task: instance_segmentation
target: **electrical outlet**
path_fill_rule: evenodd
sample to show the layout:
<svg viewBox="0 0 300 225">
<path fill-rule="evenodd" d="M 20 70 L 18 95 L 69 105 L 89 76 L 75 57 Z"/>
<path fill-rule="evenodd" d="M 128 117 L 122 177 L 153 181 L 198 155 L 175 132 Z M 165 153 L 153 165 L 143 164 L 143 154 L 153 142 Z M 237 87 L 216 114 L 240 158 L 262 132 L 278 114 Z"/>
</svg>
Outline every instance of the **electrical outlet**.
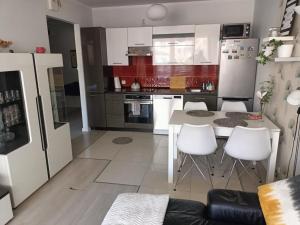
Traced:
<svg viewBox="0 0 300 225">
<path fill-rule="evenodd" d="M 121 80 L 121 84 L 124 85 L 126 85 L 126 80 Z"/>
</svg>

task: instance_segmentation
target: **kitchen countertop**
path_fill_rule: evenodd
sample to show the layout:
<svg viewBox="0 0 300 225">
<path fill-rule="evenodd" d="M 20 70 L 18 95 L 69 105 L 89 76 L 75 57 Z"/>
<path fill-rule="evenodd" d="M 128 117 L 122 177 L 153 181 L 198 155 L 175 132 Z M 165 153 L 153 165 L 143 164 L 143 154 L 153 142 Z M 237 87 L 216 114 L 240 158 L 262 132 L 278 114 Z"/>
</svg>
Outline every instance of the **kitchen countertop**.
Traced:
<svg viewBox="0 0 300 225">
<path fill-rule="evenodd" d="M 134 91 L 130 89 L 122 89 L 119 91 L 111 90 L 104 92 L 106 93 L 110 93 L 121 94 L 119 93 L 126 94 L 132 94 L 134 93 L 139 94 L 143 94 L 162 95 L 183 95 L 188 94 L 195 95 L 199 95 L 216 96 L 217 94 L 217 92 L 216 91 L 212 92 L 191 92 L 190 89 L 180 89 L 154 88 L 153 89 L 149 88 L 145 88 L 138 91 Z"/>
</svg>

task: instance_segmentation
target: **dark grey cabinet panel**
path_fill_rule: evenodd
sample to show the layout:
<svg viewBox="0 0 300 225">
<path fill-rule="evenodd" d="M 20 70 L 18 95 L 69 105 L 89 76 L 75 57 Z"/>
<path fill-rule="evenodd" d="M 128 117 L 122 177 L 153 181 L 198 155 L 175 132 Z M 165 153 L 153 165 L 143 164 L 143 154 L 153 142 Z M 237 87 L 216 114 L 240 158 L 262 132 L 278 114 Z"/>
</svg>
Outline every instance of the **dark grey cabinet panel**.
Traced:
<svg viewBox="0 0 300 225">
<path fill-rule="evenodd" d="M 217 109 L 217 97 L 215 96 L 204 95 L 198 94 L 187 94 L 189 95 L 184 95 L 184 104 L 189 101 L 192 102 L 205 102 L 208 108 L 208 110 L 212 111 L 216 111 Z"/>
<path fill-rule="evenodd" d="M 106 111 L 107 127 L 118 128 L 124 128 L 124 111 L 123 98 L 123 94 L 111 94 L 107 93 L 106 95 L 105 93 Z"/>
<path fill-rule="evenodd" d="M 107 127 L 116 128 L 124 128 L 124 120 L 123 116 L 117 115 L 107 115 Z"/>
<path fill-rule="evenodd" d="M 89 115 L 89 123 L 90 127 L 95 128 L 102 128 L 106 127 L 106 123 L 105 96 L 104 94 L 88 93 L 87 96 L 87 103 Z"/>
<path fill-rule="evenodd" d="M 108 78 L 104 66 L 107 65 L 106 48 L 106 37 L 105 28 L 97 27 L 90 27 L 88 28 L 81 28 L 82 53 L 83 57 L 85 78 L 86 87 L 88 92 L 91 91 L 103 93 L 108 87 Z"/>
</svg>

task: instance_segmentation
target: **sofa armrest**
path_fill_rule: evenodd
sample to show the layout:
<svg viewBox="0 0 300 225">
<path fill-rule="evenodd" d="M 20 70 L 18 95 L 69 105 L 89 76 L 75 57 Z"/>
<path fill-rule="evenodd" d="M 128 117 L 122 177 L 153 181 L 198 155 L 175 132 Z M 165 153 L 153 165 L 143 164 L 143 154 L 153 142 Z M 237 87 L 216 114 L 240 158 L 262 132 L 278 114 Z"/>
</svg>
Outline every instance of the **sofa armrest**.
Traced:
<svg viewBox="0 0 300 225">
<path fill-rule="evenodd" d="M 234 223 L 241 223 L 247 225 L 265 225 L 265 221 L 263 215 L 259 202 L 258 197 L 256 193 L 251 193 L 238 191 L 218 189 L 210 190 L 207 197 L 207 215 L 209 219 L 219 221 Z"/>
</svg>

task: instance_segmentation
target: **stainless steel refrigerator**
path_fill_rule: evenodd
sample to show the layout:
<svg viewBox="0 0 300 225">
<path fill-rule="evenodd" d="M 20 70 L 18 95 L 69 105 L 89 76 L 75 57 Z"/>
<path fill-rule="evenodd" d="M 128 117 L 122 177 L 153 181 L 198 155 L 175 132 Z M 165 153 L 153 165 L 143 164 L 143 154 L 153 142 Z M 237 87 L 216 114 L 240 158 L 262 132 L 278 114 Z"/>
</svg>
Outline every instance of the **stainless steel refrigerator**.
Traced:
<svg viewBox="0 0 300 225">
<path fill-rule="evenodd" d="M 219 78 L 218 93 L 218 110 L 220 110 L 223 101 L 242 101 L 246 104 L 248 111 L 253 111 L 253 100 L 255 87 L 256 77 L 256 69 L 257 67 L 256 58 L 258 50 L 258 39 L 231 39 L 229 40 L 222 40 L 221 45 L 221 53 Z"/>
</svg>

